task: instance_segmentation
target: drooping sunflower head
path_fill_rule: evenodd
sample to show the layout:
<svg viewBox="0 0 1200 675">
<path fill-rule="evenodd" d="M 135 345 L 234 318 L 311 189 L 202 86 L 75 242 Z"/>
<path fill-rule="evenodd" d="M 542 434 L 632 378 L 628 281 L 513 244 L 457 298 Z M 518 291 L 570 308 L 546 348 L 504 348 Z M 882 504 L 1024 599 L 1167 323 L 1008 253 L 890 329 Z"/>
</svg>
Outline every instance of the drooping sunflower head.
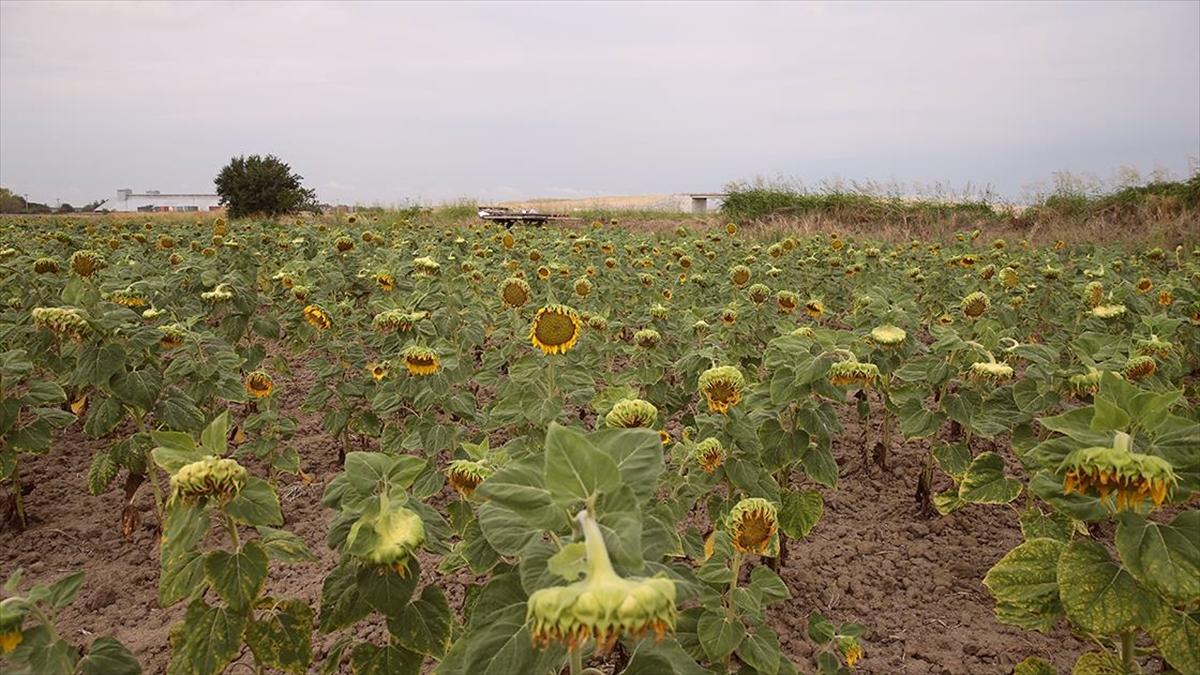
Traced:
<svg viewBox="0 0 1200 675">
<path fill-rule="evenodd" d="M 595 640 L 597 654 L 607 653 L 621 636 L 637 638 L 652 632 L 658 640 L 674 628 L 677 614 L 675 581 L 664 577 L 642 578 L 622 578 L 613 570 L 598 527 L 588 517 L 584 522 L 587 556 L 586 579 L 568 585 L 548 587 L 536 591 L 528 598 L 526 620 L 535 645 L 545 647 L 560 642 L 570 650 L 580 649 L 588 639 Z"/>
<path fill-rule="evenodd" d="M 246 469 L 233 459 L 208 456 L 200 460 L 184 465 L 171 478 L 172 498 L 192 503 L 213 498 L 224 504 L 237 495 L 245 484 L 248 476 Z"/>
<path fill-rule="evenodd" d="M 80 342 L 91 333 L 91 327 L 79 309 L 68 307 L 36 307 L 31 312 L 31 317 L 36 328 L 49 331 L 60 339 L 68 339 L 75 342 Z"/>
<path fill-rule="evenodd" d="M 417 513 L 391 501 L 386 494 L 378 496 L 379 506 L 367 508 L 350 529 L 345 542 L 346 552 L 356 558 L 369 564 L 390 567 L 403 576 L 410 558 L 417 549 L 423 545 L 426 539 L 426 533 L 423 522 Z"/>
<path fill-rule="evenodd" d="M 273 380 L 268 373 L 262 370 L 257 370 L 248 374 L 244 381 L 244 388 L 247 394 L 255 398 L 261 399 L 268 396 L 272 393 L 274 386 Z"/>
<path fill-rule="evenodd" d="M 740 500 L 729 513 L 729 524 L 733 547 L 737 552 L 762 554 L 768 549 L 778 530 L 778 507 L 766 499 L 754 497 Z"/>
<path fill-rule="evenodd" d="M 744 376 L 736 366 L 718 366 L 704 371 L 699 378 L 699 391 L 705 398 L 710 412 L 726 414 L 741 401 L 742 394 L 745 383 Z"/>
<path fill-rule="evenodd" d="M 355 245 L 354 239 L 349 236 L 344 235 L 336 238 L 334 243 L 336 251 L 340 253 L 343 253 L 351 251 Z"/>
<path fill-rule="evenodd" d="M 651 428 L 657 420 L 658 412 L 656 407 L 649 402 L 641 399 L 624 399 L 617 402 L 605 417 L 605 422 L 608 427 L 619 428 Z"/>
<path fill-rule="evenodd" d="M 574 289 L 576 294 L 581 297 L 587 297 L 593 291 L 593 283 L 586 277 L 581 277 L 574 282 Z"/>
<path fill-rule="evenodd" d="M 769 299 L 770 295 L 770 291 L 769 287 L 761 283 L 754 283 L 747 289 L 747 293 L 751 301 L 756 305 L 761 305 Z"/>
<path fill-rule="evenodd" d="M 223 282 L 211 290 L 200 293 L 200 298 L 207 303 L 215 304 L 225 302 L 231 300 L 234 294 L 230 285 Z"/>
<path fill-rule="evenodd" d="M 588 327 L 595 331 L 602 333 L 608 329 L 608 322 L 605 316 L 593 314 L 588 317 L 587 322 Z"/>
<path fill-rule="evenodd" d="M 1139 339 L 1135 346 L 1137 355 L 1152 356 L 1164 359 L 1169 357 L 1174 349 L 1173 343 L 1160 339 L 1156 334 L 1152 334 L 1149 338 Z"/>
<path fill-rule="evenodd" d="M 732 325 L 736 323 L 738 314 L 734 307 L 727 307 L 721 311 L 721 320 L 724 325 Z"/>
<path fill-rule="evenodd" d="M 786 290 L 781 290 L 776 293 L 776 303 L 779 313 L 784 314 L 791 314 L 799 305 L 799 296 L 794 292 Z"/>
<path fill-rule="evenodd" d="M 691 456 L 698 464 L 704 472 L 711 475 L 723 464 L 727 456 L 727 452 L 720 440 L 714 437 L 710 437 L 699 442 L 692 449 Z"/>
<path fill-rule="evenodd" d="M 1153 357 L 1144 355 L 1140 355 L 1128 359 L 1122 372 L 1126 378 L 1135 381 L 1140 381 L 1152 376 L 1157 370 L 1157 363 Z"/>
<path fill-rule="evenodd" d="M 33 271 L 38 274 L 57 274 L 60 270 L 58 262 L 52 258 L 43 257 L 36 260 L 33 265 Z"/>
<path fill-rule="evenodd" d="M 1084 298 L 1089 307 L 1093 308 L 1097 306 L 1103 301 L 1105 292 L 1103 284 L 1098 281 L 1091 281 L 1085 286 L 1084 293 Z"/>
<path fill-rule="evenodd" d="M 1059 470 L 1064 472 L 1064 493 L 1098 496 L 1102 502 L 1107 503 L 1109 495 L 1115 493 L 1114 507 L 1116 511 L 1130 510 L 1139 511 L 1148 498 L 1155 508 L 1161 506 L 1171 488 L 1179 482 L 1170 463 L 1159 457 L 1130 451 L 1126 436 L 1118 435 L 1113 447 L 1091 447 L 1073 451 L 1063 461 Z"/>
<path fill-rule="evenodd" d="M 372 320 L 372 327 L 377 331 L 382 333 L 399 332 L 404 333 L 412 330 L 415 326 L 416 318 L 414 315 L 399 309 L 392 309 L 376 314 Z"/>
<path fill-rule="evenodd" d="M 658 321 L 665 321 L 668 317 L 670 313 L 670 309 L 667 306 L 657 303 L 652 305 L 649 311 L 652 318 Z"/>
<path fill-rule="evenodd" d="M 147 306 L 149 302 L 144 293 L 131 287 L 113 291 L 104 294 L 103 299 L 118 305 L 133 309 Z"/>
<path fill-rule="evenodd" d="M 1127 310 L 1125 304 L 1103 304 L 1095 306 L 1091 310 L 1091 314 L 1098 318 L 1106 320 L 1117 318 L 1124 315 Z"/>
<path fill-rule="evenodd" d="M 326 330 L 332 327 L 332 319 L 329 313 L 317 304 L 311 304 L 304 307 L 303 312 L 303 317 L 308 324 L 319 330 Z"/>
<path fill-rule="evenodd" d="M 986 361 L 982 361 L 973 363 L 967 373 L 968 378 L 978 381 L 997 383 L 1003 382 L 1012 378 L 1014 373 L 1013 368 L 1005 364 L 1001 363 Z"/>
<path fill-rule="evenodd" d="M 643 329 L 636 332 L 633 337 L 635 344 L 640 347 L 646 349 L 650 349 L 657 346 L 661 340 L 661 336 L 658 331 L 651 329 Z"/>
<path fill-rule="evenodd" d="M 986 294 L 980 291 L 976 291 L 967 295 L 962 299 L 960 307 L 963 314 L 968 317 L 973 319 L 982 316 L 990 306 L 990 299 Z"/>
<path fill-rule="evenodd" d="M 905 342 L 907 335 L 906 331 L 893 325 L 885 324 L 872 329 L 870 333 L 870 338 L 877 344 L 884 347 L 897 347 Z"/>
<path fill-rule="evenodd" d="M 180 324 L 171 324 L 158 327 L 161 334 L 159 342 L 160 347 L 167 349 L 173 349 L 182 345 L 188 334 L 187 328 Z"/>
<path fill-rule="evenodd" d="M 74 272 L 81 277 L 91 277 L 98 271 L 106 266 L 104 259 L 97 252 L 85 249 L 74 251 L 69 260 L 70 264 Z"/>
<path fill-rule="evenodd" d="M 377 285 L 383 292 L 388 293 L 392 292 L 395 288 L 396 284 L 395 278 L 391 273 L 385 272 L 380 272 L 375 275 L 375 281 Z"/>
<path fill-rule="evenodd" d="M 825 313 L 825 307 L 822 301 L 814 298 L 805 303 L 805 313 L 812 319 L 818 319 Z"/>
<path fill-rule="evenodd" d="M 706 335 L 710 332 L 711 326 L 706 322 L 702 320 L 697 320 L 692 327 L 693 333 L 698 337 Z"/>
<path fill-rule="evenodd" d="M 1088 395 L 1093 395 L 1098 392 L 1102 376 L 1102 372 L 1093 368 L 1087 372 L 1072 375 L 1068 378 L 1067 387 L 1067 393 L 1076 398 L 1081 398 Z"/>
<path fill-rule="evenodd" d="M 747 284 L 751 277 L 751 271 L 747 266 L 739 264 L 730 268 L 729 277 L 734 286 L 740 288 Z"/>
<path fill-rule="evenodd" d="M 415 376 L 427 376 L 435 374 L 441 369 L 439 354 L 430 348 L 418 345 L 411 345 L 402 352 L 402 357 L 408 373 Z"/>
<path fill-rule="evenodd" d="M 855 360 L 844 360 L 831 364 L 828 374 L 829 382 L 836 386 L 856 386 L 862 388 L 867 388 L 876 385 L 880 376 L 880 372 L 877 366 L 871 363 L 859 362 Z"/>
<path fill-rule="evenodd" d="M 470 498 L 474 493 L 477 487 L 492 474 L 492 470 L 483 462 L 461 459 L 451 461 L 446 470 L 446 476 L 451 487 L 460 495 L 465 498 Z"/>
<path fill-rule="evenodd" d="M 580 337 L 581 323 L 577 312 L 568 306 L 557 304 L 540 307 L 533 320 L 530 330 L 530 342 L 546 355 L 563 354 L 572 349 Z"/>
<path fill-rule="evenodd" d="M 538 267 L 536 271 L 536 275 L 540 280 L 545 281 L 549 279 L 551 275 L 551 269 L 547 266 L 543 265 Z"/>
</svg>

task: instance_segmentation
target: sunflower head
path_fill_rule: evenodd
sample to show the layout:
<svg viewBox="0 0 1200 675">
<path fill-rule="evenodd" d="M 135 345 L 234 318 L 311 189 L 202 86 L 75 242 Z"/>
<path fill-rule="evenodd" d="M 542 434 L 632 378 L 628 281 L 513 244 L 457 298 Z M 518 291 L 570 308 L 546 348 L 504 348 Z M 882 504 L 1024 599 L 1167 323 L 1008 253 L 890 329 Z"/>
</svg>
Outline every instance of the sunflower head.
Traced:
<svg viewBox="0 0 1200 675">
<path fill-rule="evenodd" d="M 524 306 L 528 302 L 530 295 L 530 287 L 526 281 L 517 277 L 508 277 L 500 284 L 499 294 L 503 307 L 513 309 Z"/>
<path fill-rule="evenodd" d="M 736 235 L 738 231 L 738 227 L 734 222 L 730 222 L 726 224 L 725 229 L 726 233 L 730 236 Z"/>
<path fill-rule="evenodd" d="M 377 285 L 383 292 L 388 293 L 392 292 L 395 288 L 396 282 L 394 276 L 387 272 L 380 272 L 375 275 L 375 281 Z"/>
<path fill-rule="evenodd" d="M 1106 320 L 1117 318 L 1124 315 L 1128 308 L 1123 304 L 1103 304 L 1095 306 L 1091 309 L 1091 314 L 1098 318 Z"/>
<path fill-rule="evenodd" d="M 661 336 L 658 331 L 651 329 L 643 329 L 636 332 L 633 337 L 635 344 L 642 348 L 649 349 L 657 346 L 661 340 Z"/>
<path fill-rule="evenodd" d="M 1013 377 L 1014 372 L 1013 368 L 1005 364 L 1001 363 L 986 361 L 982 361 L 973 363 L 967 373 L 968 378 L 978 381 L 996 383 L 1007 381 Z"/>
<path fill-rule="evenodd" d="M 822 301 L 818 299 L 810 299 L 805 305 L 805 313 L 812 319 L 818 319 L 825 313 L 825 307 Z"/>
<path fill-rule="evenodd" d="M 225 504 L 240 492 L 248 477 L 248 472 L 233 459 L 208 456 L 200 460 L 184 465 L 171 478 L 172 498 L 181 500 L 187 503 L 201 502 L 211 498 Z"/>
<path fill-rule="evenodd" d="M 417 275 L 428 277 L 436 276 L 440 273 L 441 265 L 431 257 L 423 256 L 413 260 L 413 268 Z"/>
<path fill-rule="evenodd" d="M 1157 363 L 1153 357 L 1144 355 L 1140 355 L 1128 359 L 1122 372 L 1127 379 L 1135 381 L 1141 381 L 1153 375 L 1157 370 Z"/>
<path fill-rule="evenodd" d="M 346 539 L 346 549 L 352 556 L 369 564 L 392 567 L 399 574 L 404 575 L 410 557 L 427 540 L 423 522 L 418 514 L 411 510 L 393 502 L 385 494 L 378 497 L 379 507 L 370 506 L 351 527 Z"/>
<path fill-rule="evenodd" d="M 1059 470 L 1064 472 L 1064 494 L 1097 495 L 1102 502 L 1107 502 L 1109 495 L 1115 493 L 1115 511 L 1139 510 L 1148 498 L 1155 508 L 1161 506 L 1170 490 L 1179 481 L 1171 465 L 1159 456 L 1130 452 L 1127 434 L 1119 434 L 1112 447 L 1093 447 L 1075 450 L 1064 459 Z"/>
<path fill-rule="evenodd" d="M 1165 307 L 1171 305 L 1174 301 L 1174 296 L 1171 290 L 1167 289 L 1160 291 L 1157 297 L 1157 303 L 1161 306 Z"/>
<path fill-rule="evenodd" d="M 719 366 L 704 371 L 699 378 L 699 391 L 705 398 L 710 412 L 725 414 L 740 402 L 745 382 L 744 377 L 740 370 L 734 366 Z"/>
<path fill-rule="evenodd" d="M 568 306 L 557 304 L 540 307 L 533 320 L 530 330 L 530 342 L 546 355 L 563 354 L 572 349 L 580 337 L 581 323 L 577 312 Z"/>
<path fill-rule="evenodd" d="M 751 271 L 747 266 L 739 264 L 730 268 L 729 277 L 734 286 L 741 288 L 748 283 L 751 277 Z"/>
<path fill-rule="evenodd" d="M 829 382 L 836 386 L 856 386 L 862 388 L 866 388 L 877 384 L 880 374 L 878 367 L 874 364 L 861 362 L 854 360 L 844 360 L 831 364 L 828 374 Z"/>
<path fill-rule="evenodd" d="M 159 342 L 160 347 L 167 349 L 173 349 L 182 345 L 188 334 L 187 329 L 180 324 L 172 324 L 158 327 L 161 334 Z"/>
<path fill-rule="evenodd" d="M 332 327 L 332 319 L 328 312 L 318 305 L 311 304 L 304 307 L 303 312 L 303 317 L 308 324 L 319 330 L 326 330 Z"/>
<path fill-rule="evenodd" d="M 697 320 L 692 327 L 693 333 L 697 336 L 702 336 L 708 334 L 712 327 L 706 322 L 702 320 Z"/>
<path fill-rule="evenodd" d="M 1098 281 L 1091 281 L 1085 286 L 1084 293 L 1084 298 L 1089 307 L 1093 308 L 1099 305 L 1103 301 L 1105 292 L 1103 284 Z"/>
<path fill-rule="evenodd" d="M 469 498 L 473 495 L 478 485 L 488 478 L 493 472 L 485 463 L 481 462 L 461 459 L 451 461 L 446 470 L 446 476 L 451 487 L 462 497 Z"/>
<path fill-rule="evenodd" d="M 619 428 L 651 428 L 657 420 L 658 412 L 656 407 L 649 402 L 641 399 L 625 399 L 617 402 L 605 417 L 605 422 L 608 427 Z"/>
<path fill-rule="evenodd" d="M 564 644 L 569 650 L 580 649 L 588 639 L 594 639 L 597 653 L 607 653 L 621 636 L 637 638 L 651 632 L 659 639 L 674 628 L 677 612 L 675 604 L 676 592 L 674 581 L 664 577 L 644 578 L 623 578 L 613 570 L 599 527 L 585 512 L 579 519 L 583 526 L 587 556 L 586 579 L 568 585 L 548 587 L 535 591 L 527 600 L 527 618 L 534 643 L 544 647 L 556 642 Z"/>
<path fill-rule="evenodd" d="M 711 475 L 724 463 L 728 452 L 716 437 L 710 437 L 696 444 L 691 451 L 691 456 L 698 464 L 704 472 Z"/>
<path fill-rule="evenodd" d="M 606 318 L 600 315 L 592 314 L 587 319 L 587 325 L 593 330 L 599 332 L 605 332 L 608 328 L 608 323 Z"/>
<path fill-rule="evenodd" d="M 853 669 L 856 665 L 863 655 L 863 649 L 861 643 L 857 637 L 853 636 L 843 636 L 838 638 L 837 643 L 838 649 L 842 655 L 846 662 L 847 667 Z"/>
<path fill-rule="evenodd" d="M 36 260 L 33 265 L 33 271 L 38 274 L 57 274 L 60 270 L 58 262 L 52 258 L 43 257 Z"/>
<path fill-rule="evenodd" d="M 244 381 L 244 388 L 247 394 L 254 398 L 260 399 L 268 396 L 272 393 L 274 385 L 273 380 L 268 373 L 262 370 L 257 370 L 248 374 Z"/>
<path fill-rule="evenodd" d="M 574 282 L 574 290 L 577 295 L 581 297 L 586 297 L 593 291 L 593 283 L 586 277 L 581 277 Z"/>
<path fill-rule="evenodd" d="M 872 329 L 870 333 L 870 337 L 876 344 L 886 347 L 896 347 L 902 344 L 906 340 L 907 334 L 903 329 L 889 324 L 885 324 Z"/>
<path fill-rule="evenodd" d="M 133 309 L 143 307 L 149 304 L 144 293 L 128 286 L 127 288 L 110 292 L 104 294 L 103 298 L 109 302 Z"/>
<path fill-rule="evenodd" d="M 1067 390 L 1069 394 L 1077 398 L 1081 398 L 1087 395 L 1092 395 L 1098 392 L 1102 376 L 1102 372 L 1096 369 L 1089 369 L 1088 373 L 1083 373 L 1072 375 L 1068 378 L 1067 386 Z"/>
<path fill-rule="evenodd" d="M 969 318 L 977 318 L 983 315 L 990 306 L 990 299 L 986 294 L 980 291 L 976 291 L 969 294 L 962 299 L 960 306 L 962 313 Z"/>
<path fill-rule="evenodd" d="M 200 298 L 207 303 L 216 304 L 228 301 L 233 298 L 232 288 L 228 284 L 222 283 L 211 290 L 200 293 Z"/>
<path fill-rule="evenodd" d="M 427 347 L 416 345 L 411 345 L 402 352 L 402 357 L 408 373 L 415 376 L 427 376 L 435 374 L 440 370 L 441 365 L 439 356 L 435 351 Z"/>
<path fill-rule="evenodd" d="M 91 326 L 78 309 L 67 307 L 36 307 L 31 312 L 31 317 L 36 328 L 49 331 L 60 339 L 68 339 L 75 342 L 80 342 L 91 333 Z"/>
<path fill-rule="evenodd" d="M 766 499 L 754 497 L 741 500 L 734 506 L 729 515 L 730 532 L 734 549 L 741 553 L 753 553 L 762 554 L 767 550 L 778 530 L 778 507 Z"/>
<path fill-rule="evenodd" d="M 375 330 L 382 333 L 400 332 L 405 333 L 412 330 L 420 316 L 397 309 L 391 309 L 377 314 L 373 317 L 372 325 Z"/>
<path fill-rule="evenodd" d="M 386 361 L 381 362 L 372 362 L 367 364 L 367 371 L 374 381 L 380 381 L 386 378 L 390 371 L 390 364 Z"/>
<path fill-rule="evenodd" d="M 747 293 L 751 301 L 756 305 L 761 305 L 767 301 L 770 296 L 770 289 L 765 284 L 759 283 L 754 283 L 747 289 Z"/>
<path fill-rule="evenodd" d="M 105 260 L 99 254 L 91 250 L 84 249 L 75 251 L 71 256 L 69 261 L 73 271 L 80 277 L 91 277 L 98 271 L 106 266 Z"/>
<path fill-rule="evenodd" d="M 1139 294 L 1145 294 L 1152 290 L 1154 286 L 1153 281 L 1148 277 L 1141 277 L 1137 282 L 1135 287 Z"/>
<path fill-rule="evenodd" d="M 776 302 L 778 311 L 782 314 L 791 314 L 799 305 L 799 296 L 794 292 L 786 290 L 781 290 L 776 293 Z"/>
<path fill-rule="evenodd" d="M 1137 355 L 1152 356 L 1160 358 L 1168 358 L 1174 349 L 1174 345 L 1171 342 L 1162 340 L 1156 335 L 1152 334 L 1149 338 L 1139 339 L 1135 346 Z"/>
</svg>

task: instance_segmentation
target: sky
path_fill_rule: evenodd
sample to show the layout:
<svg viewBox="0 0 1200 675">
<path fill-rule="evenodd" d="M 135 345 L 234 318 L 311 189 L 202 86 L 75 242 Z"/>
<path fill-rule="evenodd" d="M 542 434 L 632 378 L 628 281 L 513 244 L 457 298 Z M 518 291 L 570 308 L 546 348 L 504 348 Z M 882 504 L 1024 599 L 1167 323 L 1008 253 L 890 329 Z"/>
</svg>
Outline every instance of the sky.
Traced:
<svg viewBox="0 0 1200 675">
<path fill-rule="evenodd" d="M 1200 2 L 938 3 L 582 3 L 195 3 L 21 2 L 0 1 L 0 185 L 40 202 L 84 204 L 124 187 L 179 192 L 213 191 L 212 178 L 233 155 L 274 153 L 292 166 L 324 202 L 372 204 L 715 191 L 730 181 L 781 177 L 811 185 L 834 178 L 963 189 L 986 186 L 1013 200 L 1062 171 L 1109 177 L 1122 166 L 1185 176 L 1200 156 Z"/>
</svg>

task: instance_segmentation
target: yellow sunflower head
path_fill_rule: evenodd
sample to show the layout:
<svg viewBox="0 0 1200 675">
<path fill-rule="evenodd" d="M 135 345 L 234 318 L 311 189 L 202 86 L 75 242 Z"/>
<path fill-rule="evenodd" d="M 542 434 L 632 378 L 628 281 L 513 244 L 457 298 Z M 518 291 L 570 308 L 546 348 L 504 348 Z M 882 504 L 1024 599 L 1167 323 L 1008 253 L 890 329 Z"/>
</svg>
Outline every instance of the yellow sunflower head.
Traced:
<svg viewBox="0 0 1200 675">
<path fill-rule="evenodd" d="M 69 261 L 74 272 L 81 277 L 91 277 L 99 270 L 105 267 L 106 263 L 100 255 L 94 251 L 85 249 L 76 251 L 71 256 Z"/>
<path fill-rule="evenodd" d="M 747 266 L 739 264 L 734 266 L 730 269 L 729 276 L 731 282 L 735 286 L 740 288 L 741 287 L 748 283 L 751 277 L 751 271 Z"/>
<path fill-rule="evenodd" d="M 533 320 L 530 330 L 530 342 L 546 355 L 563 354 L 572 349 L 580 337 L 581 325 L 578 313 L 570 307 L 559 304 L 540 307 Z"/>
<path fill-rule="evenodd" d="M 262 370 L 257 370 L 247 375 L 244 382 L 244 388 L 247 394 L 255 398 L 264 398 L 268 396 L 272 393 L 274 386 L 273 380 L 268 373 Z"/>
<path fill-rule="evenodd" d="M 375 381 L 380 381 L 387 377 L 390 369 L 390 364 L 386 361 L 381 362 L 372 362 L 367 365 L 367 371 Z"/>
<path fill-rule="evenodd" d="M 318 305 L 314 304 L 309 304 L 303 310 L 303 314 L 305 321 L 318 330 L 326 330 L 332 327 L 332 319 L 328 312 Z"/>
<path fill-rule="evenodd" d="M 813 319 L 818 319 L 825 313 L 825 307 L 820 299 L 810 299 L 805 305 L 805 311 L 808 316 Z"/>
<path fill-rule="evenodd" d="M 779 290 L 776 295 L 776 303 L 779 312 L 783 314 L 791 314 L 799 305 L 799 296 L 794 292 L 786 290 Z"/>
<path fill-rule="evenodd" d="M 650 349 L 657 346 L 661 340 L 661 335 L 657 330 L 651 329 L 643 329 L 638 331 L 634 335 L 634 341 L 637 346 L 647 349 Z"/>
<path fill-rule="evenodd" d="M 650 428 L 655 424 L 658 414 L 657 408 L 649 402 L 641 399 L 624 399 L 617 402 L 605 417 L 605 422 L 608 427 L 619 428 Z"/>
<path fill-rule="evenodd" d="M 870 339 L 877 344 L 884 347 L 897 347 L 905 342 L 907 335 L 906 331 L 893 325 L 885 324 L 872 329 L 870 333 Z"/>
<path fill-rule="evenodd" d="M 745 382 L 744 377 L 740 370 L 734 366 L 719 366 L 707 370 L 699 377 L 699 391 L 705 398 L 710 412 L 725 414 L 740 402 Z"/>
<path fill-rule="evenodd" d="M 977 318 L 983 315 L 990 305 L 990 299 L 986 294 L 980 291 L 975 291 L 964 297 L 961 302 L 961 310 L 964 315 L 972 319 Z"/>
<path fill-rule="evenodd" d="M 775 504 L 765 499 L 755 497 L 743 499 L 734 506 L 729 515 L 730 532 L 734 549 L 741 553 L 751 553 L 762 554 L 768 549 L 778 530 L 778 509 Z"/>
<path fill-rule="evenodd" d="M 878 367 L 874 364 L 861 362 L 851 359 L 833 363 L 830 367 L 828 375 L 830 383 L 836 386 L 854 386 L 865 388 L 875 385 L 878 381 L 880 374 Z"/>
<path fill-rule="evenodd" d="M 415 376 L 429 376 L 437 373 L 441 367 L 440 359 L 437 353 L 429 348 L 417 345 L 411 345 L 401 353 L 408 373 Z"/>
<path fill-rule="evenodd" d="M 474 493 L 477 487 L 492 474 L 492 470 L 483 462 L 461 459 L 451 461 L 446 470 L 447 479 L 451 487 L 460 495 L 465 498 L 470 498 Z"/>
<path fill-rule="evenodd" d="M 1152 376 L 1157 370 L 1157 363 L 1154 358 L 1150 356 L 1143 355 L 1133 357 L 1128 359 L 1122 372 L 1126 378 L 1135 381 L 1140 381 Z"/>
<path fill-rule="evenodd" d="M 711 475 L 724 463 L 728 452 L 716 437 L 710 437 L 696 444 L 692 449 L 691 456 L 698 464 L 704 472 Z"/>
<path fill-rule="evenodd" d="M 1131 440 L 1127 434 L 1117 433 L 1112 446 L 1099 446 L 1074 450 L 1064 459 L 1059 470 L 1065 471 L 1064 494 L 1075 492 L 1088 496 L 1098 496 L 1101 502 L 1106 504 L 1110 494 L 1115 494 L 1115 511 L 1139 511 L 1148 499 L 1155 508 L 1161 506 L 1171 488 L 1179 482 L 1171 464 L 1159 457 L 1131 451 Z"/>
<path fill-rule="evenodd" d="M 375 280 L 378 286 L 383 292 L 388 293 L 392 292 L 395 288 L 395 277 L 391 274 L 386 272 L 382 272 L 375 275 Z"/>
<path fill-rule="evenodd" d="M 1147 293 L 1152 290 L 1154 285 L 1152 280 L 1147 277 L 1141 277 L 1136 284 L 1136 289 L 1138 293 L 1143 294 Z"/>
<path fill-rule="evenodd" d="M 574 289 L 577 295 L 581 297 L 586 297 L 591 293 L 593 286 L 590 280 L 586 277 L 581 277 L 574 282 Z"/>
</svg>

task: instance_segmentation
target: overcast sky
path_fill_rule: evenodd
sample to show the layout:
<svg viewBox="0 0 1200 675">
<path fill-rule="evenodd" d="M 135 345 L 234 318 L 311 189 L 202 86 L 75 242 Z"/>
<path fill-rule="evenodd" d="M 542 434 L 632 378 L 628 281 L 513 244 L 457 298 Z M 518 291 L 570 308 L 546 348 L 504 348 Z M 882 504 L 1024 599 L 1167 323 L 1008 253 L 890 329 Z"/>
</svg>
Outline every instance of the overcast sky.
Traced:
<svg viewBox="0 0 1200 675">
<path fill-rule="evenodd" d="M 39 201 L 80 203 L 112 195 L 117 188 L 211 191 L 214 174 L 234 154 L 275 153 L 301 173 L 324 202 L 377 203 L 717 190 L 729 180 L 786 176 L 812 183 L 831 177 L 963 186 L 989 184 L 1010 197 L 1061 169 L 1110 176 L 1118 167 L 1164 168 L 1183 176 L 1200 153 L 1200 2 L 975 4 L 719 3 L 373 4 L 17 2 L 0 1 L 0 184 Z"/>
</svg>

